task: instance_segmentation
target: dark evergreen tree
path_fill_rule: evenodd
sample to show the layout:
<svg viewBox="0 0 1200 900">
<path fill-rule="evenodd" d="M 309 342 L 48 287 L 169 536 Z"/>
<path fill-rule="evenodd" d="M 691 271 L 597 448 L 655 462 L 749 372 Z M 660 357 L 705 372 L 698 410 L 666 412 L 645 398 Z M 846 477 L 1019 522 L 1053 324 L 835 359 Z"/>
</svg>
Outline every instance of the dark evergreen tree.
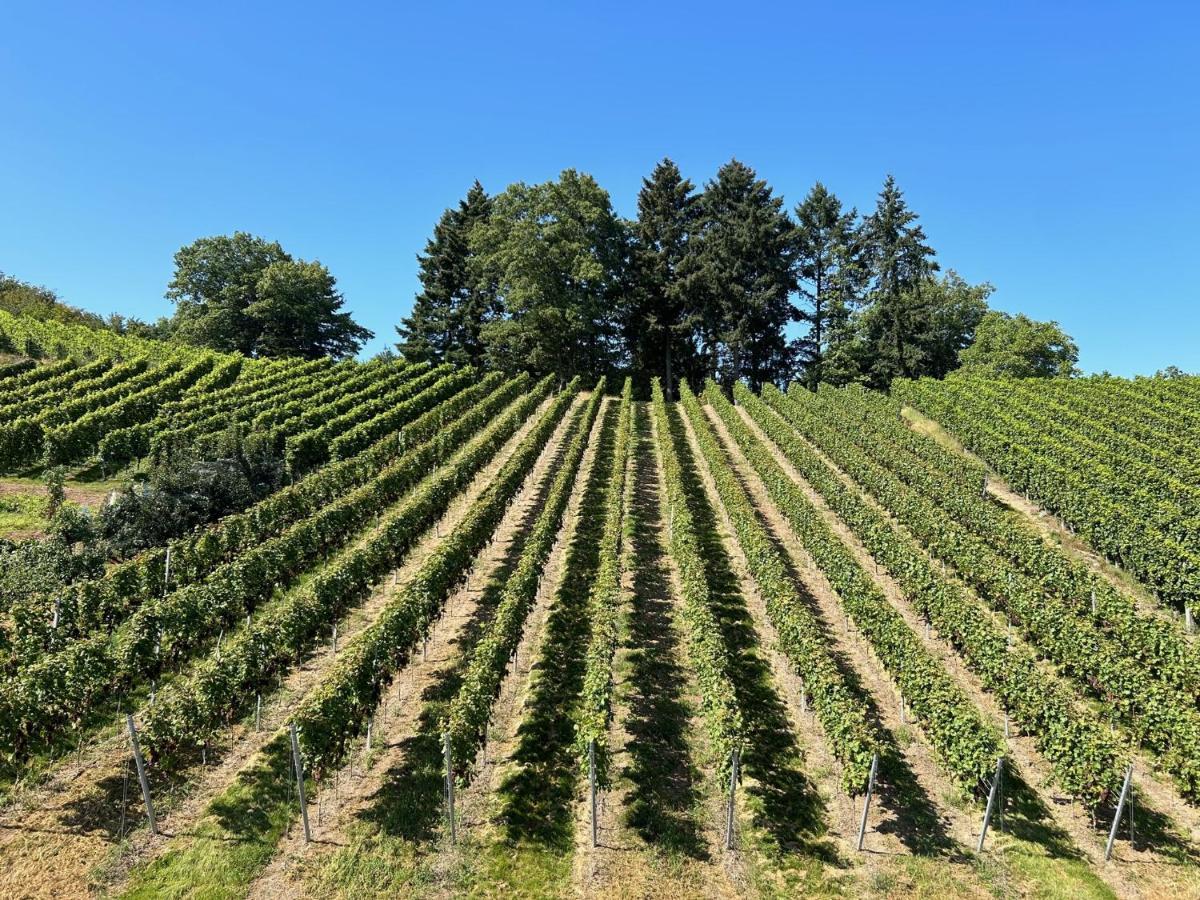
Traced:
<svg viewBox="0 0 1200 900">
<path fill-rule="evenodd" d="M 798 341 L 799 361 L 811 390 L 823 379 L 824 360 L 830 347 L 846 339 L 851 314 L 861 301 L 867 273 L 863 263 L 856 210 L 843 211 L 841 201 L 821 183 L 817 182 L 805 199 L 796 208 L 795 250 L 799 292 L 803 305 L 796 311 L 797 319 L 808 325 L 808 331 Z"/>
<path fill-rule="evenodd" d="M 938 266 L 916 214 L 908 206 L 893 177 L 889 175 L 879 195 L 875 211 L 863 223 L 863 242 L 872 277 L 869 306 L 862 323 L 864 336 L 871 356 L 869 382 L 877 387 L 886 387 L 894 377 L 912 377 L 919 373 L 934 324 L 930 308 L 922 290 L 922 283 Z"/>
<path fill-rule="evenodd" d="M 492 201 L 477 180 L 457 207 L 445 210 L 426 246 L 424 254 L 418 257 L 422 290 L 416 297 L 412 311 L 396 329 L 400 338 L 396 349 L 410 361 L 480 365 L 485 357 L 480 335 L 482 326 L 495 312 L 496 296 L 494 287 L 476 278 L 471 269 L 470 233 L 477 224 L 486 221 L 491 212 Z"/>
<path fill-rule="evenodd" d="M 663 159 L 644 182 L 638 197 L 638 217 L 632 228 L 632 279 L 629 314 L 624 327 L 633 371 L 646 377 L 661 376 L 669 397 L 674 390 L 676 377 L 700 377 L 686 294 L 680 275 L 680 267 L 687 251 L 687 243 L 696 220 L 697 200 L 692 182 L 683 178 L 674 161 Z"/>
<path fill-rule="evenodd" d="M 683 287 L 694 305 L 691 323 L 699 332 L 707 375 L 715 376 L 727 386 L 742 378 L 757 390 L 766 382 L 782 382 L 792 377 L 797 349 L 788 341 L 784 328 L 794 317 L 789 297 L 794 288 L 793 225 L 782 207 L 783 202 L 749 167 L 733 159 L 719 170 L 716 178 L 708 183 L 700 201 L 701 227 L 689 242 L 683 265 Z"/>
</svg>

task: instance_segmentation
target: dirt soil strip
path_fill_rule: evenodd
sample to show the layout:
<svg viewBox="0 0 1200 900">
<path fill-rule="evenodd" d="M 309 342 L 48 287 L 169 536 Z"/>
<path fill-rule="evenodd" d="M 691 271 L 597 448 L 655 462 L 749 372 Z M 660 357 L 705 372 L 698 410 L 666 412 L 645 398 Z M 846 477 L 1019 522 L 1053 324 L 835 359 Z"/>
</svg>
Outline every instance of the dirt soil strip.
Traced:
<svg viewBox="0 0 1200 900">
<path fill-rule="evenodd" d="M 1126 843 L 1113 855 L 1124 862 L 1136 862 L 1137 866 L 1104 865 L 1102 861 L 1106 834 L 1092 826 L 1090 814 L 1076 803 L 1055 791 L 1051 766 L 1037 749 L 1034 737 L 1021 731 L 1017 723 L 1010 722 L 1007 744 L 1010 759 L 1043 800 L 1053 822 L 1084 855 L 1103 880 L 1120 896 L 1143 897 L 1148 882 L 1156 886 L 1148 896 L 1154 896 L 1158 887 L 1170 891 L 1177 886 L 1172 878 L 1177 869 L 1170 859 L 1158 855 L 1145 846 L 1135 850 Z M 739 413 L 746 424 L 773 454 L 786 473 L 802 488 L 869 572 L 893 605 L 933 655 L 939 659 L 980 710 L 1003 730 L 1005 713 L 1001 705 L 959 658 L 951 645 L 931 629 L 927 633 L 923 619 L 911 605 L 890 575 L 885 572 L 877 572 L 873 557 L 825 504 L 745 411 L 738 406 Z M 846 485 L 858 491 L 857 485 L 810 443 L 810 447 Z M 1186 805 L 1176 796 L 1173 803 L 1162 794 L 1160 785 L 1155 784 L 1145 795 L 1154 793 L 1167 809 L 1175 810 Z M 859 490 L 863 497 L 900 529 L 905 530 L 870 496 Z M 990 615 L 1003 628 L 1003 620 L 980 602 L 981 612 Z M 727 433 L 711 411 L 726 446 L 730 446 Z M 1042 667 L 1047 676 L 1056 677 L 1051 666 Z M 1013 636 L 1014 645 L 1024 643 L 1017 635 Z M 972 594 L 969 587 L 959 583 L 968 594 Z"/>
<path fill-rule="evenodd" d="M 1183 634 L 1182 617 L 1161 604 L 1147 588 L 1133 575 L 1104 557 L 1076 535 L 1054 514 L 1017 492 L 982 459 L 966 448 L 938 423 L 911 407 L 904 407 L 903 416 L 913 430 L 928 437 L 947 449 L 974 461 L 988 469 L 988 493 L 1029 524 L 1047 540 L 1106 580 L 1116 589 L 1134 599 L 1140 611 L 1171 623 Z M 1184 635 L 1195 642 L 1197 635 Z"/>
<path fill-rule="evenodd" d="M 679 599 L 673 588 L 660 501 L 662 495 L 660 467 L 652 431 L 655 423 L 645 403 L 634 407 L 634 441 L 627 478 L 626 507 L 633 533 L 626 532 L 622 576 L 625 607 L 623 638 L 614 661 L 613 715 L 608 738 L 615 769 L 614 786 L 598 797 L 598 847 L 591 848 L 590 801 L 586 793 L 578 807 L 574 883 L 579 893 L 587 897 L 730 898 L 744 895 L 716 856 L 720 838 L 715 828 L 702 829 L 695 815 L 704 801 L 699 762 L 711 759 L 697 714 L 701 698 L 684 657 L 685 638 L 674 612 Z"/>
<path fill-rule="evenodd" d="M 249 898 L 281 898 L 307 894 L 300 882 L 320 869 L 322 860 L 351 841 L 347 831 L 386 786 L 388 773 L 403 765 L 404 748 L 418 729 L 427 689 L 450 673 L 478 634 L 478 629 L 493 610 L 504 574 L 519 555 L 524 538 L 540 511 L 567 443 L 567 429 L 581 396 L 552 437 L 482 553 L 475 559 L 466 585 L 450 594 L 442 615 L 431 627 L 428 642 L 420 656 L 415 655 L 394 679 L 373 719 L 373 749 L 368 753 L 364 741 L 341 770 L 309 802 L 319 808 L 319 818 L 310 813 L 314 843 L 305 848 L 302 831 L 295 827 L 284 837 L 271 863 L 250 888 Z M 457 804 L 466 825 L 466 792 L 460 792 Z M 517 670 L 523 658 L 519 650 Z"/>
<path fill-rule="evenodd" d="M 705 407 L 730 460 L 743 483 L 749 490 L 770 531 L 798 568 L 810 595 L 816 600 L 819 616 L 833 638 L 836 656 L 854 662 L 854 674 L 877 710 L 883 725 L 896 739 L 904 760 L 929 802 L 935 806 L 941 829 L 959 850 L 971 844 L 978 831 L 979 819 L 974 808 L 961 809 L 942 801 L 959 793 L 952 781 L 942 773 L 931 750 L 924 740 L 910 739 L 920 728 L 901 721 L 898 692 L 882 664 L 877 660 L 870 645 L 848 619 L 833 588 L 797 539 L 785 519 L 770 499 L 763 484 L 746 461 L 713 412 Z M 881 790 L 879 812 L 887 812 L 882 817 L 873 811 L 869 821 L 867 844 L 873 852 L 886 854 L 890 849 L 879 850 L 880 836 L 886 832 L 903 833 L 904 825 L 899 819 L 901 811 L 894 797 L 888 797 L 886 784 Z M 871 573 L 875 569 L 872 561 L 806 484 L 798 482 L 842 540 L 852 547 Z M 689 440 L 695 441 L 689 422 Z M 709 490 L 715 492 L 715 486 L 708 483 Z"/>
<path fill-rule="evenodd" d="M 121 731 L 63 763 L 51 779 L 20 812 L 12 811 L 0 825 L 0 896 L 60 896 L 81 893 L 87 885 L 108 886 L 124 879 L 131 867 L 159 855 L 172 835 L 184 834 L 203 814 L 208 804 L 272 737 L 292 708 L 327 672 L 335 659 L 328 644 L 309 654 L 301 668 L 292 671 L 272 697 L 264 698 L 262 731 L 254 732 L 252 720 L 235 725 L 226 735 L 227 751 L 209 765 L 186 772 L 168 796 L 156 796 L 156 815 L 162 835 L 153 839 L 148 832 L 126 737 Z M 393 578 L 416 567 L 436 544 L 439 535 L 459 522 L 472 500 L 482 492 L 536 420 L 536 411 L 451 505 L 441 520 L 428 530 Z M 339 623 L 339 646 L 371 623 L 386 602 L 391 581 L 385 578 L 380 588 Z M 130 773 L 126 806 L 130 832 L 124 845 L 117 838 L 127 769 Z"/>
</svg>

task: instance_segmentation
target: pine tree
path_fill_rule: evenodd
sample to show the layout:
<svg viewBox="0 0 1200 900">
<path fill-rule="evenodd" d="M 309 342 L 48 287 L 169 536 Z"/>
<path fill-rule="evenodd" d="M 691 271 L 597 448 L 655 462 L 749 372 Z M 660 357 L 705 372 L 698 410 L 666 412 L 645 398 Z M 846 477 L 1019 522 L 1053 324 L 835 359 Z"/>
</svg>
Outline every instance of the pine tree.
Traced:
<svg viewBox="0 0 1200 900">
<path fill-rule="evenodd" d="M 477 180 L 457 207 L 445 210 L 426 246 L 424 254 L 418 257 L 422 290 L 416 297 L 412 311 L 396 329 L 401 339 L 396 345 L 399 352 L 410 361 L 480 365 L 484 357 L 484 348 L 480 336 L 482 326 L 495 311 L 495 288 L 475 278 L 471 266 L 470 234 L 476 225 L 487 220 L 490 215 L 493 203 Z"/>
<path fill-rule="evenodd" d="M 846 339 L 851 312 L 861 300 L 866 274 L 856 220 L 857 210 L 843 211 L 841 201 L 821 183 L 817 182 L 804 200 L 795 209 L 797 222 L 795 248 L 799 293 L 805 305 L 796 311 L 798 320 L 807 323 L 810 329 L 798 342 L 799 360 L 810 388 L 814 390 L 822 379 L 825 359 L 830 346 Z"/>
<path fill-rule="evenodd" d="M 633 227 L 631 303 L 625 329 L 633 370 L 649 377 L 660 375 L 669 397 L 679 374 L 694 378 L 700 375 L 684 289 L 679 270 L 686 253 L 688 240 L 696 221 L 697 201 L 692 182 L 683 178 L 675 163 L 665 157 L 644 181 L 638 196 L 638 217 Z"/>
<path fill-rule="evenodd" d="M 933 249 L 925 243 L 926 236 L 917 221 L 918 215 L 909 208 L 893 177 L 889 175 L 879 195 L 875 211 L 863 223 L 863 241 L 873 281 L 867 310 L 862 325 L 873 359 L 868 377 L 875 387 L 886 387 L 894 377 L 910 377 L 918 375 L 933 322 L 921 289 L 923 280 L 938 269 Z"/>
<path fill-rule="evenodd" d="M 794 288 L 792 223 L 782 208 L 782 199 L 773 195 L 770 187 L 745 164 L 733 159 L 719 170 L 716 178 L 708 183 L 700 200 L 701 226 L 689 243 L 683 266 L 684 286 L 694 304 L 692 320 L 701 337 L 706 372 L 728 386 L 743 378 L 756 390 L 767 382 L 783 382 L 793 374 L 796 349 L 787 339 L 784 328 L 795 316 L 788 297 Z"/>
</svg>

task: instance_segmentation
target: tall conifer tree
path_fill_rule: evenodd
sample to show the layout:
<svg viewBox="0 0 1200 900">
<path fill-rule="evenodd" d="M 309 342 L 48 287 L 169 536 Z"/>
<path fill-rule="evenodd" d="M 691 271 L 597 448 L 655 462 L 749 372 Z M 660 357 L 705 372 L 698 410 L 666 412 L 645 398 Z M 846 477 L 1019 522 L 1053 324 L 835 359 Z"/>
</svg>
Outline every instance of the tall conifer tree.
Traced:
<svg viewBox="0 0 1200 900">
<path fill-rule="evenodd" d="M 799 293 L 804 305 L 796 311 L 798 320 L 808 324 L 808 331 L 798 342 L 799 360 L 810 388 L 814 390 L 823 377 L 824 362 L 830 343 L 844 340 L 850 315 L 861 299 L 866 277 L 862 257 L 856 210 L 843 211 L 841 201 L 821 183 L 817 182 L 806 197 L 795 209 L 797 223 L 795 246 Z"/>
<path fill-rule="evenodd" d="M 697 199 L 692 182 L 683 178 L 675 163 L 665 157 L 644 181 L 638 197 L 638 217 L 633 226 L 631 303 L 626 326 L 626 338 L 634 371 L 662 377 L 669 397 L 675 389 L 675 379 L 681 376 L 696 379 L 700 375 L 686 296 L 679 270 L 687 251 L 688 240 L 696 221 Z"/>
<path fill-rule="evenodd" d="M 757 390 L 764 382 L 783 382 L 794 373 L 795 347 L 789 342 L 783 329 L 794 316 L 789 297 L 795 286 L 793 267 L 793 225 L 782 207 L 784 203 L 752 169 L 735 159 L 720 168 L 716 178 L 708 183 L 700 200 L 701 228 L 690 241 L 684 263 L 684 287 L 695 304 L 693 319 L 700 332 L 707 374 L 715 375 L 725 386 L 744 378 Z"/>
<path fill-rule="evenodd" d="M 889 175 L 879 195 L 875 211 L 864 221 L 863 238 L 873 279 L 869 307 L 862 322 L 871 358 L 869 377 L 873 386 L 886 387 L 894 377 L 911 377 L 919 373 L 933 323 L 922 289 L 922 281 L 939 268 L 916 214 L 908 206 L 893 177 Z"/>
<path fill-rule="evenodd" d="M 405 358 L 414 361 L 478 365 L 483 363 L 484 349 L 480 337 L 481 327 L 495 313 L 495 288 L 476 277 L 471 268 L 470 234 L 477 224 L 487 221 L 493 203 L 477 180 L 457 207 L 445 210 L 426 246 L 424 254 L 418 257 L 422 290 L 417 296 L 411 314 L 396 328 L 400 338 L 396 348 Z"/>
</svg>

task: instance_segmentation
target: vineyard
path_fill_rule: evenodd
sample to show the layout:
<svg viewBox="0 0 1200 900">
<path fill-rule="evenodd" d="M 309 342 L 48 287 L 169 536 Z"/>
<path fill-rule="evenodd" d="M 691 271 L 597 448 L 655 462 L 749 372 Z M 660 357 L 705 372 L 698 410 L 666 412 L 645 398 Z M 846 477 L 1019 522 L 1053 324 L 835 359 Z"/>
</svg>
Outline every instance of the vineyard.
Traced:
<svg viewBox="0 0 1200 900">
<path fill-rule="evenodd" d="M 654 896 L 1200 897 L 1200 379 L 898 380 L 891 390 L 653 384 L 641 396 L 630 380 L 571 381 L 407 362 L 249 359 L 0 314 L 0 495 L 35 494 L 49 471 L 65 477 L 67 507 L 93 518 L 122 491 L 147 494 L 146 472 L 227 459 L 271 476 L 227 507 L 46 586 L 0 595 L 0 897 Z M 0 546 L 8 572 L 23 559 L 16 528 Z"/>
</svg>

